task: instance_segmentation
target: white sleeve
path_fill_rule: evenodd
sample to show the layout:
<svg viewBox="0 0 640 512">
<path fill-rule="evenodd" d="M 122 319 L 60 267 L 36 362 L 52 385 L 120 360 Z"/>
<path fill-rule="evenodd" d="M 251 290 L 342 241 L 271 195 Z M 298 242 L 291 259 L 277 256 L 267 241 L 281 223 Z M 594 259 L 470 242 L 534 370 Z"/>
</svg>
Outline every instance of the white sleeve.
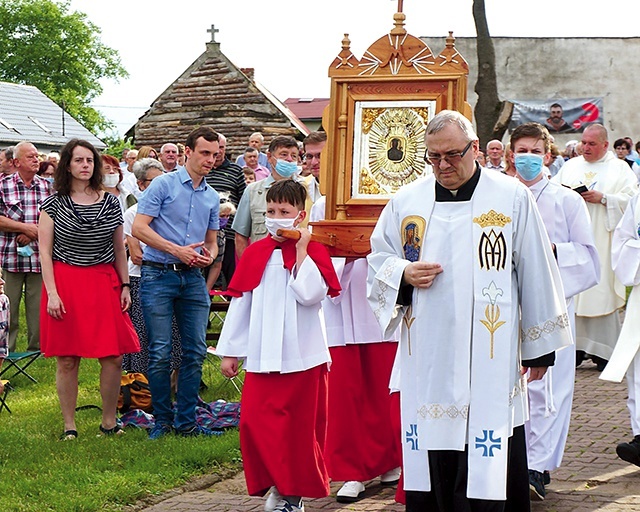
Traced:
<svg viewBox="0 0 640 512">
<path fill-rule="evenodd" d="M 219 340 L 216 347 L 216 354 L 220 356 L 239 357 L 246 358 L 248 352 L 249 338 L 249 329 L 248 324 L 251 314 L 252 296 L 252 292 L 246 292 L 240 297 L 233 297 L 226 314 Z"/>
<path fill-rule="evenodd" d="M 590 218 L 585 202 L 576 195 L 575 200 L 563 202 L 563 210 L 565 215 L 569 241 L 561 243 L 556 242 L 557 261 L 564 289 L 565 298 L 568 299 L 596 285 L 600 279 L 600 263 L 593 235 Z"/>
<path fill-rule="evenodd" d="M 400 224 L 398 216 L 394 209 L 395 204 L 393 198 L 383 209 L 370 240 L 372 251 L 367 257 L 368 265 L 367 292 L 368 301 L 381 328 L 386 338 L 399 326 L 403 316 L 403 308 L 396 303 L 402 282 L 404 270 L 410 262 L 403 257 L 404 253 L 402 248 Z"/>
<path fill-rule="evenodd" d="M 637 286 L 640 282 L 640 249 L 639 228 L 635 221 L 636 211 L 638 207 L 638 195 L 629 205 L 613 234 L 612 241 L 612 265 L 614 272 L 620 281 L 626 286 Z"/>
<path fill-rule="evenodd" d="M 297 302 L 303 306 L 310 306 L 321 303 L 327 294 L 328 288 L 320 271 L 313 260 L 308 255 L 297 270 L 291 273 L 289 280 L 289 286 Z"/>
</svg>

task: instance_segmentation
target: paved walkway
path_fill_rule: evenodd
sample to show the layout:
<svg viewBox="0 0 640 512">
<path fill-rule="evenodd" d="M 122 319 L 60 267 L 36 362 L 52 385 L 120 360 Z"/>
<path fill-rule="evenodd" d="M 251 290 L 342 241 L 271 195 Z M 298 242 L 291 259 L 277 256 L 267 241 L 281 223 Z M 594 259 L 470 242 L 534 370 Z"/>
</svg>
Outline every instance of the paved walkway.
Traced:
<svg viewBox="0 0 640 512">
<path fill-rule="evenodd" d="M 616 457 L 615 447 L 618 442 L 631 438 L 628 415 L 626 408 L 626 383 L 610 383 L 598 380 L 599 374 L 590 362 L 586 362 L 578 369 L 572 423 L 562 468 L 553 473 L 546 501 L 533 503 L 532 512 L 589 512 L 594 511 L 623 512 L 640 510 L 640 468 L 627 464 Z M 175 495 L 142 510 L 149 512 L 189 511 L 208 512 L 238 512 L 263 510 L 263 499 L 247 497 L 242 474 L 209 486 L 211 480 L 202 482 L 199 490 L 182 492 L 178 489 Z M 381 488 L 375 481 L 367 485 L 367 497 L 356 504 L 346 505 L 336 503 L 334 498 L 305 500 L 306 512 L 349 511 L 371 512 L 376 511 L 404 511 L 403 507 L 393 502 L 394 490 Z M 339 487 L 337 483 L 332 488 L 333 496 Z"/>
</svg>

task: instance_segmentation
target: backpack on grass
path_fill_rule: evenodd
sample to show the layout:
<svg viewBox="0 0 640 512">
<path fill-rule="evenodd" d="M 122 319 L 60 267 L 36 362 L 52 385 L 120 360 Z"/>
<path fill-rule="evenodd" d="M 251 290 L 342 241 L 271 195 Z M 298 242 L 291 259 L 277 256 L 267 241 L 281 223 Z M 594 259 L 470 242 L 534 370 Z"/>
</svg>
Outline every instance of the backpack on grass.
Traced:
<svg viewBox="0 0 640 512">
<path fill-rule="evenodd" d="M 143 373 L 128 373 L 121 376 L 121 386 L 117 406 L 119 413 L 125 413 L 133 409 L 140 409 L 149 413 L 153 411 L 151 394 L 147 378 Z"/>
</svg>

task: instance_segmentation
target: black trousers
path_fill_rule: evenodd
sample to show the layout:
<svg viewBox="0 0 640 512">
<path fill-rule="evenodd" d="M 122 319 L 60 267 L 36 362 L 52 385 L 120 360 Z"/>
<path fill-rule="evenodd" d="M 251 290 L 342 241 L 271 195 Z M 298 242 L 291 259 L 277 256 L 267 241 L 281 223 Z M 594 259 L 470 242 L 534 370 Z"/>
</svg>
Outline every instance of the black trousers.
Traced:
<svg viewBox="0 0 640 512">
<path fill-rule="evenodd" d="M 236 266 L 235 247 L 235 243 L 234 239 L 227 238 L 225 242 L 225 249 L 221 269 L 221 273 L 224 277 L 224 286 L 226 290 L 226 288 L 234 274 Z"/>
<path fill-rule="evenodd" d="M 507 501 L 499 501 L 471 499 L 466 497 L 468 466 L 468 451 L 429 451 L 429 466 L 431 474 L 432 491 L 428 492 L 412 491 L 406 491 L 406 512 L 530 512 L 529 486 L 525 436 L 524 426 L 514 428 L 513 434 L 508 443 L 507 488 Z"/>
</svg>

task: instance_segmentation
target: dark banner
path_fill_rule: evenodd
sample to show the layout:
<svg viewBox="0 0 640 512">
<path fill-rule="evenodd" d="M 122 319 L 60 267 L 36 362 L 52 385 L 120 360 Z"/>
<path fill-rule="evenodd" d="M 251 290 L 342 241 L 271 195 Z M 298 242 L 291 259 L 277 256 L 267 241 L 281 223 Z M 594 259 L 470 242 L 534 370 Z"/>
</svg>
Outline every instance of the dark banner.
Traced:
<svg viewBox="0 0 640 512">
<path fill-rule="evenodd" d="M 512 130 L 519 125 L 528 122 L 537 122 L 546 126 L 552 135 L 560 133 L 580 133 L 589 125 L 595 123 L 603 124 L 603 98 L 580 98 L 578 99 L 566 99 L 539 101 L 533 100 L 512 100 L 514 108 L 509 128 Z"/>
</svg>

